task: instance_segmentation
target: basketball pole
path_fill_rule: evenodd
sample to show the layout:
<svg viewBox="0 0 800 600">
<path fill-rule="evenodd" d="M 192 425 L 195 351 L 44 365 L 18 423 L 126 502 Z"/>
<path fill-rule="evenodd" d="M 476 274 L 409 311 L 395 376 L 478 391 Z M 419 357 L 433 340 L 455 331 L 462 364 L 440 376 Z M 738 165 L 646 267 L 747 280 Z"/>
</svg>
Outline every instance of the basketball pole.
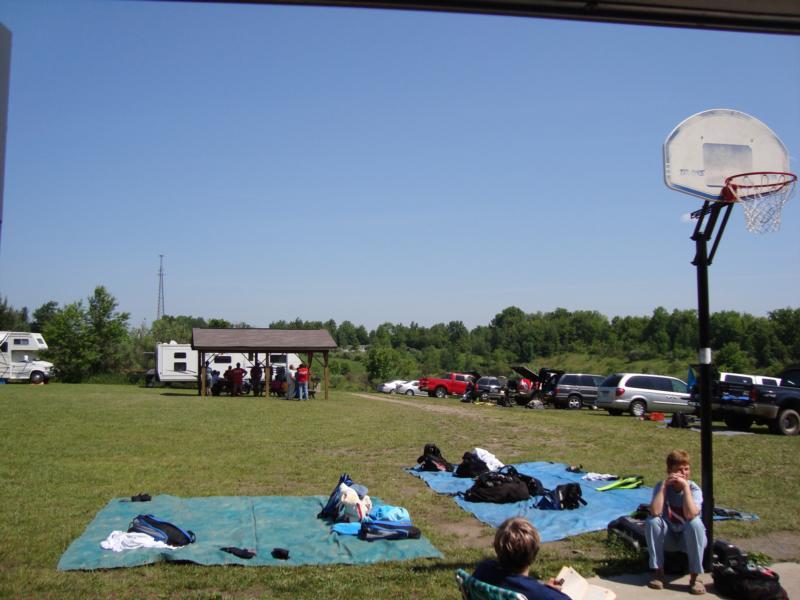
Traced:
<svg viewBox="0 0 800 600">
<path fill-rule="evenodd" d="M 703 500 L 701 517 L 707 533 L 707 546 L 703 561 L 704 570 L 710 572 L 713 552 L 713 517 L 715 503 L 713 489 L 712 407 L 712 355 L 710 345 L 710 319 L 708 277 L 708 268 L 712 262 L 731 212 L 733 203 L 706 201 L 701 209 L 692 214 L 698 221 L 691 239 L 696 243 L 696 253 L 692 264 L 696 266 L 698 300 L 699 356 L 698 375 L 701 397 L 701 459 Z M 724 212 L 718 231 L 714 234 L 720 214 Z M 707 246 L 713 235 L 714 239 L 710 253 Z"/>
</svg>

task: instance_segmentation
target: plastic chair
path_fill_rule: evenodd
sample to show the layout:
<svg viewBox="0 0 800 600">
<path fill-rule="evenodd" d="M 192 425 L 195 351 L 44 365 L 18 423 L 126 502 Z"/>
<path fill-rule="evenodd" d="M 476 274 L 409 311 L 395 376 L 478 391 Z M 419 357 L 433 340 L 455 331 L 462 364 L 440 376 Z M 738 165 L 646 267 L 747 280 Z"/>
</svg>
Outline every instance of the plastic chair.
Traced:
<svg viewBox="0 0 800 600">
<path fill-rule="evenodd" d="M 528 600 L 524 594 L 495 586 L 486 583 L 475 578 L 462 569 L 458 569 L 455 575 L 463 600 Z"/>
</svg>

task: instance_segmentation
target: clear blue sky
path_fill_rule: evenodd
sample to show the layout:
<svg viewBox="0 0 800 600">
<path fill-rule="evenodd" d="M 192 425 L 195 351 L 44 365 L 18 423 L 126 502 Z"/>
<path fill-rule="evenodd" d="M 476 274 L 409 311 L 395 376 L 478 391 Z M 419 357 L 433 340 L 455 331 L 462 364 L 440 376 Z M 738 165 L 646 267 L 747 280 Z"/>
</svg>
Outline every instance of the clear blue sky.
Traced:
<svg viewBox="0 0 800 600">
<path fill-rule="evenodd" d="M 306 7 L 175 4 L 129 1 L 0 0 L 0 20 L 13 34 L 4 218 L 0 255 L 0 292 L 13 306 L 34 309 L 50 299 L 63 304 L 87 297 L 96 285 L 105 284 L 136 325 L 156 317 L 158 256 L 164 253 L 166 313 L 223 318 L 262 327 L 277 319 L 348 320 L 371 328 L 383 322 L 430 324 L 460 319 L 469 327 L 486 323 L 507 305 L 534 311 L 595 309 L 609 316 L 650 314 L 655 307 L 696 308 L 696 285 L 690 224 L 680 218 L 700 205 L 697 199 L 667 189 L 663 184 L 662 143 L 671 130 L 686 117 L 709 108 L 733 108 L 756 116 L 780 135 L 800 170 L 800 37 L 732 33 L 502 17 Z M 771 309 L 799 305 L 800 197 L 784 208 L 781 232 L 767 235 L 748 234 L 739 208 L 731 221 L 710 274 L 712 311 L 731 309 L 764 316 Z"/>
</svg>

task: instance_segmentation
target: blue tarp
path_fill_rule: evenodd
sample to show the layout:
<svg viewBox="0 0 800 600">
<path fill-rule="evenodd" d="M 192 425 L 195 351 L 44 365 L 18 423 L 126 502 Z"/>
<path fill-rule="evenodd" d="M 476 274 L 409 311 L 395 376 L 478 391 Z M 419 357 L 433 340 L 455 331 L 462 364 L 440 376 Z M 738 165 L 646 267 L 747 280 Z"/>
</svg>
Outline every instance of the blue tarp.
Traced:
<svg viewBox="0 0 800 600">
<path fill-rule="evenodd" d="M 132 502 L 128 499 L 113 499 L 95 516 L 82 535 L 70 545 L 59 561 L 58 570 L 87 570 L 137 566 L 162 561 L 187 561 L 203 565 L 282 566 L 333 564 L 359 564 L 406 560 L 425 557 L 442 557 L 441 553 L 426 539 L 365 542 L 353 536 L 342 536 L 331 531 L 331 525 L 316 517 L 327 501 L 328 496 L 288 497 L 281 496 L 180 498 L 168 495 L 158 495 L 149 502 Z M 139 549 L 116 552 L 102 549 L 99 544 L 114 530 L 126 531 L 132 518 L 141 513 L 148 513 L 195 532 L 197 542 L 174 550 L 154 549 Z M 252 549 L 258 553 L 251 560 L 239 558 L 219 549 L 228 546 Z M 272 558 L 271 551 L 276 547 L 289 549 L 289 561 Z M 378 498 L 371 498 L 376 506 L 382 504 Z"/>
<path fill-rule="evenodd" d="M 596 488 L 604 486 L 611 482 L 582 480 L 583 473 L 573 473 L 566 471 L 567 465 L 541 461 L 513 465 L 521 473 L 538 478 L 547 489 L 553 489 L 559 484 L 579 482 L 587 505 L 573 510 L 541 510 L 533 507 L 534 500 L 503 504 L 469 502 L 458 496 L 454 498 L 457 504 L 483 522 L 497 528 L 508 517 L 521 516 L 533 523 L 540 533 L 542 541 L 548 542 L 587 532 L 606 529 L 609 522 L 620 516 L 630 514 L 642 503 L 649 503 L 652 495 L 652 488 L 646 487 L 630 490 L 613 490 L 598 492 Z M 437 493 L 453 495 L 466 491 L 474 482 L 468 478 L 456 478 L 451 473 L 418 471 L 414 469 L 408 469 L 409 473 L 422 479 Z"/>
</svg>

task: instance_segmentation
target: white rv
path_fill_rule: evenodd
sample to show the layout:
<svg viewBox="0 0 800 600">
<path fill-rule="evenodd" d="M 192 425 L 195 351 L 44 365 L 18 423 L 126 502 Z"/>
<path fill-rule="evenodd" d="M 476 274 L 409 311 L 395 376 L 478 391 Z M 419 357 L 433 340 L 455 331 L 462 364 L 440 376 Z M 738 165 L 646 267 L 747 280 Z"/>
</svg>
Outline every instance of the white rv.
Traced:
<svg viewBox="0 0 800 600">
<path fill-rule="evenodd" d="M 38 360 L 38 352 L 49 349 L 42 335 L 38 333 L 0 331 L 0 379 L 7 381 L 29 381 L 33 383 L 47 383 L 53 374 L 53 364 L 49 362 Z"/>
<path fill-rule="evenodd" d="M 151 388 L 159 382 L 166 384 L 177 383 L 196 383 L 198 379 L 198 352 L 192 348 L 190 344 L 171 341 L 167 343 L 158 343 L 155 350 L 156 368 L 148 371 L 146 375 L 146 385 Z M 234 367 L 238 362 L 247 371 L 253 366 L 255 357 L 242 353 L 205 353 L 209 369 L 219 371 L 221 375 L 229 366 Z M 276 367 L 286 367 L 287 358 L 295 365 L 299 364 L 300 360 L 296 354 L 270 354 L 270 364 Z M 267 356 L 259 354 L 258 359 L 263 367 Z"/>
</svg>

